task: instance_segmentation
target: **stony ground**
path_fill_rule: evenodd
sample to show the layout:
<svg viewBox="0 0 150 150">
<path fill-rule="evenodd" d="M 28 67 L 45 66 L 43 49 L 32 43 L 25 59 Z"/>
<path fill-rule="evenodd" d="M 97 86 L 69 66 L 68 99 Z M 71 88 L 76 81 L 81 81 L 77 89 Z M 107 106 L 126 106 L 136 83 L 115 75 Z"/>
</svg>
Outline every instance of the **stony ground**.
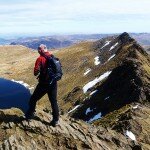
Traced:
<svg viewBox="0 0 150 150">
<path fill-rule="evenodd" d="M 120 124 L 114 124 L 113 129 L 109 127 L 101 127 L 103 126 L 96 127 L 93 125 L 86 123 L 82 121 L 72 119 L 65 115 L 61 116 L 60 120 L 59 125 L 55 128 L 49 125 L 51 118 L 51 114 L 38 110 L 37 111 L 34 118 L 29 121 L 24 120 L 23 115 L 21 111 L 17 109 L 11 109 L 3 111 L 0 111 L 0 123 L 1 121 L 0 130 L 0 140 L 1 142 L 0 149 L 6 150 L 17 149 L 33 150 L 33 149 L 37 150 L 44 149 L 51 150 L 56 149 L 61 150 L 72 149 L 85 150 L 89 149 L 96 150 L 129 150 L 133 149 L 137 147 L 140 149 L 149 150 L 149 137 L 150 133 L 149 124 L 150 120 L 149 115 L 149 107 L 138 106 L 138 108 L 134 109 L 131 106 L 129 110 L 136 115 L 131 119 L 122 120 L 125 122 L 127 120 L 133 124 L 132 128 L 126 128 L 120 127 L 120 129 L 124 129 L 118 132 L 115 128 L 119 129 L 116 125 L 121 126 L 121 119 L 119 119 Z M 132 131 L 136 137 L 136 141 L 132 141 L 130 138 L 125 135 L 127 129 Z M 135 131 L 140 127 L 140 132 Z"/>
</svg>

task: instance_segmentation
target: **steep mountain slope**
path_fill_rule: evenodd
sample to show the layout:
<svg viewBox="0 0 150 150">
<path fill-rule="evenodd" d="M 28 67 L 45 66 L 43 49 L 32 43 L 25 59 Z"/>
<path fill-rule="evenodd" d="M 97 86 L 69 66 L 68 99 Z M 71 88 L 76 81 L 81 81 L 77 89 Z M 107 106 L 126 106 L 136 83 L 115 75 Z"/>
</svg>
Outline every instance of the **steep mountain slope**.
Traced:
<svg viewBox="0 0 150 150">
<path fill-rule="evenodd" d="M 110 70 L 110 74 L 106 80 L 101 84 L 91 88 L 97 91 L 90 97 L 85 101 L 83 103 L 73 115 L 74 117 L 82 119 L 86 121 L 90 121 L 95 115 L 99 114 L 100 117 L 105 115 L 110 112 L 120 108 L 124 106 L 126 104 L 128 104 L 132 102 L 140 102 L 149 101 L 150 99 L 150 79 L 149 81 L 150 74 L 149 69 L 150 71 L 150 59 L 148 55 L 143 49 L 141 46 L 136 43 L 133 39 L 128 36 L 129 35 L 125 33 L 114 39 L 113 43 L 114 42 L 115 44 L 117 39 L 118 43 L 115 49 L 110 52 L 111 47 L 107 52 L 102 49 L 100 53 L 100 57 L 103 57 L 105 53 L 106 54 L 109 55 L 109 53 L 113 54 L 116 60 L 119 59 L 120 62 L 115 67 L 112 71 L 108 68 Z M 103 64 L 107 61 L 104 59 Z M 90 111 L 87 113 L 85 112 Z"/>
<path fill-rule="evenodd" d="M 63 98 L 65 102 L 61 107 L 65 109 L 63 110 L 68 110 L 68 105 L 71 101 L 73 107 L 77 105 L 81 102 L 89 97 L 96 89 L 96 87 L 86 89 L 89 85 L 90 84 L 94 84 L 99 85 L 104 81 L 101 79 L 106 78 L 106 77 L 112 70 L 122 64 L 122 63 L 126 58 L 129 52 L 127 47 L 132 45 L 129 45 L 135 43 L 135 40 L 130 37 L 127 33 L 124 33 L 117 37 L 110 37 L 102 39 L 89 45 L 90 46 L 89 50 L 94 56 L 87 60 L 87 62 L 84 67 L 81 71 L 79 66 L 80 75 L 77 75 L 75 80 L 79 80 L 74 86 L 74 87 L 76 86 L 77 87 L 73 89 Z M 92 65 L 92 63 L 90 63 L 91 65 L 88 64 L 88 60 L 90 62 L 94 61 L 96 58 L 99 63 L 98 65 Z M 86 73 L 86 70 L 90 69 L 90 71 L 85 75 L 81 74 L 82 70 L 84 69 Z M 124 48 L 126 50 L 121 50 Z M 64 67 L 67 68 L 67 66 Z"/>
<path fill-rule="evenodd" d="M 54 51 L 53 53 L 60 58 L 63 66 L 64 75 L 62 79 L 59 83 L 59 90 L 58 96 L 60 107 L 63 112 L 67 112 L 85 100 L 94 89 L 94 86 L 92 90 L 92 88 L 84 94 L 83 87 L 90 81 L 112 70 L 121 64 L 128 54 L 128 51 L 124 50 L 122 52 L 122 46 L 125 49 L 130 45 L 127 43 L 132 43 L 133 39 L 127 34 L 125 33 L 117 37 L 110 37 L 102 39 L 96 42 L 85 42 L 60 50 L 62 51 Z M 0 76 L 5 78 L 19 80 L 23 81 L 27 83 L 31 86 L 35 87 L 37 82 L 35 77 L 33 75 L 33 69 L 34 63 L 39 53 L 28 50 L 24 47 L 20 46 L 5 46 L 1 48 L 1 67 Z M 49 101 L 47 100 L 47 96 L 46 96 L 38 103 L 40 107 L 49 109 Z M 101 82 L 97 83 L 101 85 Z M 110 41 L 109 43 L 106 41 Z M 8 58 L 7 60 L 4 58 Z M 94 64 L 97 63 L 99 64 Z"/>
</svg>

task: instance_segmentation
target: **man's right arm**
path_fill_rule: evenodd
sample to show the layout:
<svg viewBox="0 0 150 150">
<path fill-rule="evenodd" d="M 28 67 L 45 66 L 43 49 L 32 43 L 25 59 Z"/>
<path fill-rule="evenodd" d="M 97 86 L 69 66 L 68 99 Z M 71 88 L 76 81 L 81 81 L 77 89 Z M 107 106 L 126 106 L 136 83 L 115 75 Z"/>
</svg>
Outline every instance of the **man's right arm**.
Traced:
<svg viewBox="0 0 150 150">
<path fill-rule="evenodd" d="M 35 63 L 34 71 L 34 75 L 37 76 L 39 74 L 41 65 L 41 61 L 40 57 L 38 58 L 37 59 Z"/>
</svg>

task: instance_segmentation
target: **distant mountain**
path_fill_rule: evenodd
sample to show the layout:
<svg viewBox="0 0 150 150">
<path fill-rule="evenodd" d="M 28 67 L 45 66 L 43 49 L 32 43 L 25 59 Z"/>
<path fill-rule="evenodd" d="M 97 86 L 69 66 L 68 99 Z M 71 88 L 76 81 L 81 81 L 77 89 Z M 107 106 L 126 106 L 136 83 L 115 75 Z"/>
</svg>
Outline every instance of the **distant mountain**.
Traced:
<svg viewBox="0 0 150 150">
<path fill-rule="evenodd" d="M 12 40 L 11 39 L 10 45 L 22 45 L 28 47 L 28 48 L 37 49 L 38 46 L 42 43 L 42 44 L 46 44 L 48 48 L 52 49 L 55 48 L 61 48 L 69 46 L 82 41 L 95 41 L 97 40 L 108 36 L 108 34 L 92 34 L 88 35 L 87 33 L 87 35 L 81 34 L 77 34 L 75 35 L 59 35 L 49 36 L 33 37 L 20 38 Z M 110 33 L 109 36 L 111 35 Z"/>
<path fill-rule="evenodd" d="M 78 43 L 82 41 L 95 41 L 103 38 L 110 37 L 114 36 L 112 37 L 118 36 L 118 34 L 77 34 L 73 35 L 58 35 L 50 36 L 32 37 L 20 38 L 12 40 L 6 40 L 2 39 L 0 42 L 3 44 L 8 43 L 9 41 L 10 45 L 22 45 L 28 47 L 28 48 L 37 49 L 37 46 L 42 43 L 47 45 L 49 49 L 50 48 L 60 48 L 69 46 L 73 44 Z M 143 46 L 150 46 L 150 34 L 148 33 L 130 33 L 130 36 L 134 38 Z"/>
<path fill-rule="evenodd" d="M 50 49 L 61 48 L 70 46 L 74 44 L 83 40 L 90 40 L 94 38 L 98 39 L 97 38 L 100 36 L 96 36 L 96 37 L 91 35 L 88 37 L 85 35 L 73 35 L 71 36 L 49 36 L 37 37 L 21 38 L 14 40 L 10 42 L 10 45 L 22 45 L 32 49 L 37 49 L 37 47 L 41 44 L 46 44 L 49 50 Z"/>
<path fill-rule="evenodd" d="M 0 45 L 4 45 L 9 44 L 9 40 L 5 40 L 7 39 L 0 38 Z"/>
<path fill-rule="evenodd" d="M 139 44 L 146 45 L 150 45 L 150 33 L 134 33 L 130 34 L 133 38 L 139 42 Z"/>
<path fill-rule="evenodd" d="M 37 49 L 37 47 L 41 44 L 46 44 L 48 48 L 48 49 L 59 48 L 65 47 L 69 46 L 73 44 L 73 42 L 68 40 L 59 40 L 52 38 L 30 38 L 28 39 L 18 39 L 18 40 L 11 43 L 10 45 L 22 45 L 32 49 Z"/>
</svg>

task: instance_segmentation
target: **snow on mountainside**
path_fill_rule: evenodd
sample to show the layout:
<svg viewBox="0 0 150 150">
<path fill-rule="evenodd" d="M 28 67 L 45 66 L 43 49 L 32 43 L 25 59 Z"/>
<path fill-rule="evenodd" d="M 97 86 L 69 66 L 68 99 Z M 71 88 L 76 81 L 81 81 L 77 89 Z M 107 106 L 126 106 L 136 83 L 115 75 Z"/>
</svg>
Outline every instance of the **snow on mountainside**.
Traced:
<svg viewBox="0 0 150 150">
<path fill-rule="evenodd" d="M 111 71 L 109 71 L 105 73 L 99 77 L 94 79 L 94 80 L 91 81 L 86 84 L 83 88 L 83 92 L 85 93 L 91 88 L 99 82 L 103 80 L 110 75 Z"/>
<path fill-rule="evenodd" d="M 73 115 L 75 118 L 79 118 L 88 121 L 96 115 L 101 114 L 101 116 L 103 116 L 110 112 L 120 108 L 129 103 L 137 101 L 140 102 L 144 101 L 148 101 L 150 96 L 149 82 L 145 82 L 150 80 L 148 79 L 149 71 L 145 67 L 150 65 L 150 59 L 148 55 L 143 49 L 140 45 L 138 45 L 134 39 L 130 38 L 128 34 L 126 32 L 110 42 L 110 45 L 107 45 L 107 50 L 106 47 L 102 49 L 97 46 L 98 41 L 96 44 L 97 48 L 98 47 L 100 58 L 102 58 L 103 57 L 103 60 L 101 60 L 108 69 L 109 67 L 109 62 L 115 57 L 116 61 L 118 58 L 121 62 L 114 68 L 111 68 L 112 70 L 107 76 L 106 80 L 101 83 L 103 84 L 97 84 L 100 80 L 97 78 L 90 82 L 86 84 L 83 88 L 84 93 L 91 89 L 97 90 L 97 92 L 93 95 L 86 99 Z M 115 43 L 120 43 L 115 45 L 113 50 L 110 53 L 110 48 Z M 94 110 L 87 114 L 85 113 L 88 108 Z M 108 58 L 109 55 L 113 55 L 106 61 L 103 56 L 105 56 Z M 100 78 L 105 74 L 104 72 L 104 74 L 100 76 Z M 101 68 L 104 67 L 104 66 L 101 66 Z"/>
</svg>

